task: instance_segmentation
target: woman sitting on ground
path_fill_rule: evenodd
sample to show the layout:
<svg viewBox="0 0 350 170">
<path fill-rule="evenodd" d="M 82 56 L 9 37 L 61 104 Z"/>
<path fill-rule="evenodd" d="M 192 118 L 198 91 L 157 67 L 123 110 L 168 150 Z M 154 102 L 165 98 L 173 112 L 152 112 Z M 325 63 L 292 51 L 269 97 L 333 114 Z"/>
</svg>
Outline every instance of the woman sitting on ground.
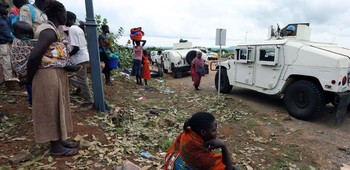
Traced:
<svg viewBox="0 0 350 170">
<path fill-rule="evenodd" d="M 181 169 L 185 170 L 189 169 L 212 170 L 227 170 L 238 169 L 232 166 L 230 157 L 230 153 L 222 140 L 217 139 L 217 123 L 214 116 L 207 112 L 196 112 L 190 119 L 186 120 L 183 128 L 183 132 L 179 134 L 168 150 L 165 160 L 164 170 L 177 170 Z M 211 150 L 221 148 L 223 154 L 216 154 Z"/>
</svg>

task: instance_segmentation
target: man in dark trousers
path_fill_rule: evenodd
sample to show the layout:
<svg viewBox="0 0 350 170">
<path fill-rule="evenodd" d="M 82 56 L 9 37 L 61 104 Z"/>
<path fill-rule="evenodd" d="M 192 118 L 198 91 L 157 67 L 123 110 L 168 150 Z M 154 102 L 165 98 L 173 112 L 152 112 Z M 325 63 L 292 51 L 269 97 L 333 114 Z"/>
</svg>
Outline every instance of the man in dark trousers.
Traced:
<svg viewBox="0 0 350 170">
<path fill-rule="evenodd" d="M 70 83 L 78 89 L 79 89 L 84 100 L 83 105 L 88 106 L 93 106 L 93 100 L 89 88 L 87 73 L 87 67 L 86 67 L 89 63 L 89 55 L 86 41 L 84 31 L 77 25 L 75 25 L 76 21 L 76 16 L 73 12 L 67 11 L 67 19 L 66 26 L 69 27 L 68 33 L 69 37 L 69 45 L 71 46 L 70 57 L 70 62 L 73 64 L 82 66 L 82 69 L 76 73 L 76 75 L 70 78 Z"/>
</svg>

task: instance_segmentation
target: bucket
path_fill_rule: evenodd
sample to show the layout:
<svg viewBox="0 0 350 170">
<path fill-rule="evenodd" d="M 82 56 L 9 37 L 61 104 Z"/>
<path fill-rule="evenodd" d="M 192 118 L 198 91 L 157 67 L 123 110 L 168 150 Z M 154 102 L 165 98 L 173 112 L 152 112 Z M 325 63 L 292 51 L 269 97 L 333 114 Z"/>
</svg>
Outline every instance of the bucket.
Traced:
<svg viewBox="0 0 350 170">
<path fill-rule="evenodd" d="M 119 68 L 119 62 L 117 58 L 110 58 L 109 62 L 107 63 L 110 65 L 108 65 L 110 69 L 114 69 Z"/>
</svg>

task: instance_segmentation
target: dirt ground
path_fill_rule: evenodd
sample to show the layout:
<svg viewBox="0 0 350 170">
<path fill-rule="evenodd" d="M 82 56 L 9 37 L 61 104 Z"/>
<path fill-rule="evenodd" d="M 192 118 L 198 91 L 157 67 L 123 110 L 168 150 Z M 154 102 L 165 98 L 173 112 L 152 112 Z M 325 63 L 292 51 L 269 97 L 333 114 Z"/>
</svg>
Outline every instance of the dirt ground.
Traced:
<svg viewBox="0 0 350 170">
<path fill-rule="evenodd" d="M 319 169 L 338 169 L 344 164 L 350 164 L 350 134 L 349 136 L 350 128 L 350 115 L 348 111 L 343 123 L 335 125 L 335 109 L 331 104 L 327 105 L 323 112 L 314 121 L 310 122 L 298 120 L 289 116 L 287 111 L 283 105 L 283 100 L 278 96 L 265 95 L 254 91 L 240 88 L 235 88 L 235 86 L 229 95 L 237 99 L 242 101 L 253 109 L 257 111 L 257 114 L 263 115 L 267 117 L 275 117 L 276 120 L 288 120 L 279 125 L 284 129 L 291 130 L 296 133 L 290 134 L 280 134 L 276 133 L 276 127 L 272 126 L 261 126 L 262 133 L 269 134 L 273 133 L 281 144 L 295 145 L 306 149 L 310 154 L 314 156 L 316 162 L 320 165 Z M 201 88 L 203 91 L 217 93 L 214 83 L 216 71 L 211 71 L 209 75 L 207 75 L 202 79 Z M 184 75 L 182 78 L 174 79 L 173 80 L 169 74 L 165 78 L 169 79 L 169 83 L 178 86 L 183 86 L 190 91 L 193 87 L 191 85 L 191 79 L 189 75 Z M 342 149 L 348 149 L 347 153 Z"/>
<path fill-rule="evenodd" d="M 145 168 L 161 169 L 162 158 L 167 146 L 181 129 L 181 124 L 190 114 L 201 110 L 213 111 L 220 123 L 219 129 L 220 137 L 224 139 L 230 150 L 233 162 L 242 169 L 322 169 L 329 170 L 338 169 L 344 164 L 350 164 L 350 134 L 350 117 L 349 113 L 342 124 L 334 126 L 334 107 L 328 104 L 323 113 L 313 122 L 300 121 L 289 116 L 283 105 L 283 101 L 277 96 L 269 96 L 248 90 L 234 88 L 229 95 L 223 95 L 223 101 L 218 102 L 214 85 L 215 71 L 203 77 L 199 91 L 194 91 L 190 75 L 175 79 L 168 74 L 160 79 L 151 79 L 152 90 L 145 90 L 144 86 L 135 86 L 134 79 L 118 73 L 114 76 L 113 85 L 104 87 L 106 101 L 115 109 L 114 113 L 120 114 L 116 121 L 111 115 L 104 113 L 97 113 L 79 105 L 79 98 L 74 97 L 71 105 L 74 124 L 74 131 L 71 137 L 83 143 L 88 140 L 90 145 L 81 146 L 80 154 L 75 157 L 51 158 L 48 154 L 48 144 L 39 145 L 35 144 L 31 115 L 31 111 L 27 107 L 25 89 L 10 91 L 6 90 L 4 86 L 0 86 L 0 112 L 1 116 L 0 135 L 0 169 L 113 169 L 126 159 L 130 160 Z M 21 162 L 11 162 L 10 159 L 27 152 L 33 153 L 31 157 Z M 157 158 L 151 159 L 140 158 L 139 153 L 146 149 Z M 157 116 L 146 114 L 151 108 L 160 110 Z"/>
</svg>

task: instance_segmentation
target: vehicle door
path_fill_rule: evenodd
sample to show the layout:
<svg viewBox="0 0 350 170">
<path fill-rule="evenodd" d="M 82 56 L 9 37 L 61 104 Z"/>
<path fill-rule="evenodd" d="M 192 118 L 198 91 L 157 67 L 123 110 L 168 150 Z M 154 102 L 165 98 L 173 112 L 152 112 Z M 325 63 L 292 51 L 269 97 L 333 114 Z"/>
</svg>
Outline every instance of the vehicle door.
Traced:
<svg viewBox="0 0 350 170">
<path fill-rule="evenodd" d="M 251 46 L 247 46 L 245 47 L 240 47 L 237 49 L 236 50 L 237 57 L 236 58 L 235 65 L 236 63 L 235 72 L 235 82 L 252 86 L 254 83 L 254 78 L 253 80 L 254 75 L 254 71 L 255 55 L 255 47 Z"/>
<path fill-rule="evenodd" d="M 167 52 L 163 53 L 163 54 L 162 58 L 163 56 L 164 68 L 166 69 L 170 69 L 171 65 L 170 64 L 170 52 Z"/>
<path fill-rule="evenodd" d="M 267 89 L 271 89 L 275 88 L 281 75 L 283 67 L 283 54 L 282 50 L 279 45 L 273 45 L 269 46 L 258 46 L 257 49 L 257 59 L 256 63 L 255 82 L 255 86 L 260 88 Z"/>
</svg>

